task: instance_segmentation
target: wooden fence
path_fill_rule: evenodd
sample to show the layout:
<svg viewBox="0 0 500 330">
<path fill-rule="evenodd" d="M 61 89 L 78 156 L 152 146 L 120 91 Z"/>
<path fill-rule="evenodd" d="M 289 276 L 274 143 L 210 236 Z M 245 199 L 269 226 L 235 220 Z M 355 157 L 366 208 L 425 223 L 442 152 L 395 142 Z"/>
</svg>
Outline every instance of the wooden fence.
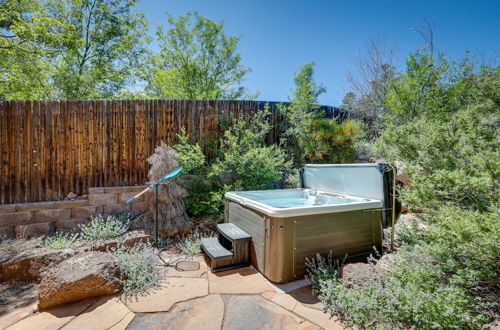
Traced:
<svg viewBox="0 0 500 330">
<path fill-rule="evenodd" d="M 196 140 L 212 142 L 221 132 L 216 120 L 217 112 L 230 119 L 246 115 L 249 111 L 263 109 L 267 103 L 272 111 L 270 121 L 274 126 L 268 137 L 270 142 L 276 142 L 279 137 L 276 127 L 279 119 L 276 103 L 260 101 L 200 101 L 166 100 L 100 100 L 92 101 L 0 101 L 0 204 L 51 200 L 63 198 L 70 192 L 81 194 L 87 193 L 88 187 L 143 184 L 146 180 L 148 168 L 146 160 L 153 152 L 155 147 L 163 141 L 170 145 L 175 143 L 176 136 L 184 126 L 188 132 L 195 131 Z M 328 116 L 346 116 L 335 107 L 322 107 Z"/>
</svg>

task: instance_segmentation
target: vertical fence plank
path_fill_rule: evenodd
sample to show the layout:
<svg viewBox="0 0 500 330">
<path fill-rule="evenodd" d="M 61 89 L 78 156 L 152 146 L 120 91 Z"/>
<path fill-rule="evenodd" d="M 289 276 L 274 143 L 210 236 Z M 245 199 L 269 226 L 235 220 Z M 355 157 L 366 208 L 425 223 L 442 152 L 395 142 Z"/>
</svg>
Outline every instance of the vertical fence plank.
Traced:
<svg viewBox="0 0 500 330">
<path fill-rule="evenodd" d="M 14 136 L 16 128 L 16 120 L 14 115 L 16 110 L 14 101 L 8 102 L 8 121 L 7 132 L 8 148 L 9 152 L 7 168 L 9 185 L 9 195 L 8 197 L 9 203 L 15 203 L 15 145 Z"/>
<path fill-rule="evenodd" d="M 162 141 L 170 145 L 175 145 L 177 135 L 184 128 L 192 141 L 200 143 L 208 159 L 212 160 L 226 124 L 230 124 L 237 119 L 247 120 L 250 112 L 261 111 L 269 104 L 270 113 L 268 120 L 272 127 L 267 138 L 269 143 L 279 142 L 279 125 L 281 117 L 277 102 L 244 101 L 127 100 L 99 100 L 91 101 L 0 101 L 0 204 L 49 200 L 66 196 L 71 191 L 78 194 L 85 194 L 91 186 L 110 186 L 118 183 L 141 184 L 147 180 L 148 165 L 146 160 Z M 339 121 L 350 116 L 334 107 L 323 107 L 321 111 L 329 118 L 338 114 Z M 224 119 L 224 126 L 217 119 L 219 115 Z"/>
<path fill-rule="evenodd" d="M 4 165 L 5 161 L 4 157 L 6 153 L 5 128 L 5 124 L 6 120 L 5 115 L 5 105 L 6 101 L 0 101 L 0 148 L 1 146 L 0 153 L 0 204 L 6 204 L 5 197 L 5 193 L 6 179 L 4 171 Z"/>
</svg>

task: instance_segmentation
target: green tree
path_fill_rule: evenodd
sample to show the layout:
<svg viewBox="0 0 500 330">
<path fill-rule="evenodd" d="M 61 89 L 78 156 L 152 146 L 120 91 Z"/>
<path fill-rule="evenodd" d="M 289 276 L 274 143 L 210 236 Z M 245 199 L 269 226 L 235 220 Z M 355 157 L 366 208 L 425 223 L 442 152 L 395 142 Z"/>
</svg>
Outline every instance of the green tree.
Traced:
<svg viewBox="0 0 500 330">
<path fill-rule="evenodd" d="M 134 69 L 138 67 L 145 52 L 146 30 L 147 26 L 143 14 L 133 9 L 137 0 L 47 0 L 43 1 L 7 0 L 0 5 L 0 19 L 3 33 L 0 42 L 0 68 L 3 74 L 0 83 L 0 94 L 7 99 L 36 99 L 59 98 L 63 99 L 102 98 L 113 97 L 132 83 L 134 79 Z"/>
<path fill-rule="evenodd" d="M 298 142 L 308 139 L 311 132 L 311 119 L 315 116 L 314 109 L 318 109 L 318 97 L 326 91 L 326 88 L 317 84 L 314 80 L 314 62 L 303 65 L 299 71 L 295 74 L 294 79 L 295 87 L 292 91 L 292 95 L 289 105 L 281 105 L 279 109 L 283 116 L 283 120 L 279 123 L 281 132 L 280 139 L 281 146 L 294 165 L 294 167 L 298 167 L 304 164 L 305 158 L 304 147 Z"/>
<path fill-rule="evenodd" d="M 413 189 L 403 189 L 403 196 L 408 203 L 422 207 L 439 207 L 444 204 L 484 211 L 495 206 L 498 202 L 500 148 L 498 127 L 500 120 L 499 91 L 493 87 L 500 83 L 500 67 L 475 69 L 472 60 L 467 59 L 459 63 L 451 63 L 441 56 L 434 59 L 429 52 L 417 52 L 409 56 L 406 71 L 393 80 L 386 102 L 388 109 L 385 119 L 387 128 L 375 145 L 377 152 L 391 162 L 398 162 L 413 179 Z"/>
<path fill-rule="evenodd" d="M 50 97 L 49 79 L 51 70 L 49 60 L 61 49 L 61 42 L 55 37 L 56 31 L 61 27 L 61 23 L 49 16 L 38 1 L 26 0 L 5 0 L 0 2 L 0 99 L 37 99 Z"/>
<path fill-rule="evenodd" d="M 355 158 L 354 143 L 360 134 L 360 126 L 358 122 L 350 120 L 338 124 L 336 119 L 324 118 L 323 114 L 319 112 L 318 97 L 325 92 L 326 88 L 314 81 L 314 63 L 306 63 L 294 77 L 295 87 L 292 92 L 292 96 L 288 105 L 281 105 L 279 109 L 283 116 L 280 126 L 280 145 L 296 168 L 302 166 L 305 162 L 324 163 L 338 163 L 353 162 Z"/>
<path fill-rule="evenodd" d="M 168 15 L 169 28 L 166 33 L 161 25 L 157 30 L 157 39 L 161 50 L 152 56 L 148 75 L 144 77 L 147 84 L 147 89 L 153 96 L 171 99 L 233 99 L 247 97 L 245 89 L 241 84 L 245 76 L 250 70 L 241 64 L 241 56 L 237 51 L 239 37 L 227 35 L 225 31 L 223 22 L 215 22 L 196 13 L 191 12 L 177 18 Z"/>
<path fill-rule="evenodd" d="M 58 35 L 63 40 L 64 48 L 52 63 L 55 69 L 53 80 L 54 89 L 57 96 L 68 99 L 85 98 L 106 98 L 113 97 L 120 91 L 134 81 L 134 68 L 138 67 L 145 52 L 144 43 L 146 39 L 147 25 L 144 14 L 133 9 L 137 1 L 133 0 L 48 0 L 47 10 L 53 18 L 61 22 L 63 27 Z"/>
</svg>

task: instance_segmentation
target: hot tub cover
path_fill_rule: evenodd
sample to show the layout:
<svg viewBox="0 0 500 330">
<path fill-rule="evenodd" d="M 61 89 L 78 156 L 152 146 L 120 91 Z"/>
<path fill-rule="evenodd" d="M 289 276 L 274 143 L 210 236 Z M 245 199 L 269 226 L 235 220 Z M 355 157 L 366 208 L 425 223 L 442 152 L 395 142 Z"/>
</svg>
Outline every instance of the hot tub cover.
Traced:
<svg viewBox="0 0 500 330">
<path fill-rule="evenodd" d="M 383 212 L 383 223 L 384 227 L 390 225 L 392 202 L 392 190 L 393 170 L 389 165 L 382 163 L 361 163 L 357 164 L 307 164 L 301 170 L 300 174 L 302 188 L 314 189 L 334 193 L 357 196 L 374 199 L 381 201 L 384 207 Z M 398 201 L 396 204 L 396 216 L 400 214 L 400 205 Z"/>
</svg>

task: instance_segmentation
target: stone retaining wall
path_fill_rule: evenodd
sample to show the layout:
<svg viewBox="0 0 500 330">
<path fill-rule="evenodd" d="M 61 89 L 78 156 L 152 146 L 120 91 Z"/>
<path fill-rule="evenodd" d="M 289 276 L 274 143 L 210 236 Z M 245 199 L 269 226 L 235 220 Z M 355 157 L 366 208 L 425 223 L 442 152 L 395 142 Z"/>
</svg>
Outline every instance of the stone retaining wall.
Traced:
<svg viewBox="0 0 500 330">
<path fill-rule="evenodd" d="M 92 216 L 99 214 L 111 214 L 125 210 L 144 212 L 147 206 L 142 196 L 138 200 L 131 204 L 126 203 L 127 200 L 145 188 L 147 186 L 127 186 L 123 187 L 101 187 L 89 188 L 89 193 L 87 198 L 83 199 L 15 204 L 8 204 L 0 205 L 0 237 L 28 237 L 40 235 L 46 235 L 58 231 L 71 231 L 80 224 L 88 222 Z"/>
</svg>

